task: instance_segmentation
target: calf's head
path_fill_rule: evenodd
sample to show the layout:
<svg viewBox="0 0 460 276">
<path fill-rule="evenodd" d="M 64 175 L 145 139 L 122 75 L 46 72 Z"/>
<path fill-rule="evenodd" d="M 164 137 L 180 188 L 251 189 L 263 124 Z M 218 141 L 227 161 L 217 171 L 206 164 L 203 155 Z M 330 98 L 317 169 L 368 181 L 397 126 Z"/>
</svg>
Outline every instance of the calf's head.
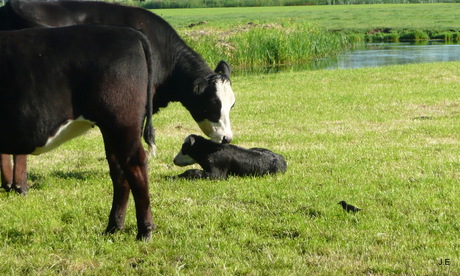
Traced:
<svg viewBox="0 0 460 276">
<path fill-rule="evenodd" d="M 191 157 L 190 155 L 194 155 L 195 152 L 196 154 L 196 149 L 194 149 L 195 142 L 197 136 L 195 135 L 188 135 L 190 136 L 186 137 L 180 151 L 176 156 L 173 161 L 175 165 L 182 166 L 186 166 L 191 165 L 196 163 L 196 160 Z"/>
<path fill-rule="evenodd" d="M 235 97 L 231 86 L 230 75 L 230 69 L 227 63 L 221 61 L 215 69 L 215 74 L 195 80 L 193 85 L 194 103 L 190 106 L 189 110 L 202 131 L 216 143 L 230 143 L 233 137 L 230 122 L 230 111 L 235 103 Z"/>
<path fill-rule="evenodd" d="M 185 138 L 180 151 L 174 159 L 174 164 L 180 166 L 184 166 L 191 165 L 197 163 L 201 165 L 205 164 L 210 156 L 214 153 L 227 147 L 224 145 L 212 142 L 212 141 L 200 136 L 192 134 Z"/>
</svg>

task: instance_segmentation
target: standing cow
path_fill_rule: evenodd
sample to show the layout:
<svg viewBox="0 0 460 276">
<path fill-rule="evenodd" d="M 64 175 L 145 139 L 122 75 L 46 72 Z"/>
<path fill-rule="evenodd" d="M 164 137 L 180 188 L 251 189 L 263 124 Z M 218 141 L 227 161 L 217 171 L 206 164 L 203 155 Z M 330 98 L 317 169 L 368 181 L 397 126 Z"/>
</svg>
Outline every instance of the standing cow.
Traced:
<svg viewBox="0 0 460 276">
<path fill-rule="evenodd" d="M 106 232 L 111 232 L 123 228 L 126 207 L 124 203 L 131 188 L 135 202 L 138 231 L 137 239 L 149 239 L 154 226 L 151 215 L 147 168 L 147 156 L 141 142 L 142 131 L 145 140 L 150 147 L 153 143 L 152 121 L 152 90 L 153 70 L 150 43 L 143 34 L 131 28 L 87 25 L 61 28 L 47 28 L 0 32 L 0 152 L 12 154 L 39 154 L 53 149 L 66 141 L 83 133 L 94 125 L 98 126 L 102 134 L 114 189 L 113 203 Z"/>
<path fill-rule="evenodd" d="M 79 1 L 30 1 L 10 0 L 5 6 L 0 8 L 0 30 L 7 30 L 38 27 L 55 27 L 82 24 L 100 24 L 132 27 L 144 33 L 150 42 L 153 50 L 152 61 L 154 69 L 153 85 L 154 89 L 153 102 L 153 113 L 158 112 L 161 107 L 166 107 L 169 102 L 179 101 L 185 106 L 204 133 L 217 143 L 229 143 L 233 136 L 231 129 L 229 113 L 235 102 L 235 98 L 230 81 L 230 69 L 227 63 L 221 61 L 213 72 L 200 55 L 187 46 L 171 26 L 160 17 L 144 9 L 101 2 Z M 2 187 L 8 190 L 12 188 L 20 193 L 27 192 L 26 174 L 26 157 L 16 157 L 14 177 L 11 171 L 11 162 L 9 156 L 2 155 L 2 174 L 9 179 L 2 179 Z M 120 191 L 127 204 L 129 187 L 124 187 Z"/>
</svg>

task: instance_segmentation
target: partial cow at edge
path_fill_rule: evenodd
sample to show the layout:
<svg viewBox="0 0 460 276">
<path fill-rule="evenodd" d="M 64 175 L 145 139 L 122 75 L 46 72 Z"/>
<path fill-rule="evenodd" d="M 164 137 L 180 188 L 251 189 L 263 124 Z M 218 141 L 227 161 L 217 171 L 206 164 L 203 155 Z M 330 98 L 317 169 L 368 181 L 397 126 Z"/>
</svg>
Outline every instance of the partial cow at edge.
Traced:
<svg viewBox="0 0 460 276">
<path fill-rule="evenodd" d="M 151 213 L 147 168 L 147 156 L 141 141 L 143 131 L 145 140 L 148 145 L 153 145 L 152 118 L 152 71 L 150 43 L 143 34 L 131 28 L 87 25 L 61 28 L 47 28 L 0 32 L 0 152 L 11 154 L 38 154 L 48 151 L 81 134 L 94 125 L 98 126 L 102 134 L 114 190 L 112 209 L 106 231 L 111 232 L 124 227 L 124 216 L 120 217 L 120 208 L 126 208 L 124 201 L 120 196 L 120 189 L 132 191 L 135 201 L 138 230 L 137 239 L 149 239 L 154 226 Z"/>
<path fill-rule="evenodd" d="M 230 83 L 230 66 L 225 62 L 221 60 L 214 71 L 207 65 L 201 56 L 188 46 L 168 23 L 160 17 L 145 9 L 103 2 L 89 1 L 33 1 L 9 0 L 0 10 L 0 30 L 11 30 L 27 28 L 49 28 L 85 24 L 96 24 L 131 27 L 140 31 L 146 35 L 153 49 L 152 62 L 154 72 L 153 79 L 153 114 L 157 113 L 160 108 L 167 106 L 169 102 L 179 101 L 188 110 L 203 132 L 215 142 L 222 143 L 228 143 L 233 139 L 233 135 L 230 124 L 230 111 L 236 100 Z M 2 187 L 8 190 L 13 189 L 24 194 L 27 190 L 26 163 L 26 156 L 15 157 L 13 170 L 10 157 L 6 155 L 1 155 Z M 124 194 L 121 198 L 128 198 Z M 119 211 L 123 213 L 123 208 Z"/>
</svg>

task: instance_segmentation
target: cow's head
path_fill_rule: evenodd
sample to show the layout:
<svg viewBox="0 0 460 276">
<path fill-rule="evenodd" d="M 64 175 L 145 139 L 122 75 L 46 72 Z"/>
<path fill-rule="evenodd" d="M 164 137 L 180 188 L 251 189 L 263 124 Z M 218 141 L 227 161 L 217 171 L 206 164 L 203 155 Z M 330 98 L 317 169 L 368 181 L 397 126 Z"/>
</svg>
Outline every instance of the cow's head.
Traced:
<svg viewBox="0 0 460 276">
<path fill-rule="evenodd" d="M 231 86 L 230 75 L 230 69 L 227 63 L 221 61 L 215 69 L 215 74 L 195 80 L 193 89 L 194 97 L 194 102 L 193 107 L 189 109 L 193 117 L 201 129 L 213 142 L 220 143 L 230 143 L 233 137 L 230 122 L 230 118 L 229 113 L 235 103 L 235 97 Z"/>
</svg>

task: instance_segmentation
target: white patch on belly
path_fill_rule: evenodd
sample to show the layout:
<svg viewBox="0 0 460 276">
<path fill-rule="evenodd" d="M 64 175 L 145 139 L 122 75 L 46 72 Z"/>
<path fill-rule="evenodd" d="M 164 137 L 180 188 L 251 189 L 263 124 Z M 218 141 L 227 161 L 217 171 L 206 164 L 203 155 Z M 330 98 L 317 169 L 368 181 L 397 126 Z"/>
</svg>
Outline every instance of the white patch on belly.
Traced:
<svg viewBox="0 0 460 276">
<path fill-rule="evenodd" d="M 32 154 L 37 155 L 51 150 L 72 139 L 83 134 L 87 131 L 94 126 L 94 123 L 85 119 L 81 116 L 74 120 L 69 120 L 64 124 L 60 126 L 60 127 L 54 136 L 49 137 L 45 145 L 41 147 L 37 147 Z"/>
</svg>

